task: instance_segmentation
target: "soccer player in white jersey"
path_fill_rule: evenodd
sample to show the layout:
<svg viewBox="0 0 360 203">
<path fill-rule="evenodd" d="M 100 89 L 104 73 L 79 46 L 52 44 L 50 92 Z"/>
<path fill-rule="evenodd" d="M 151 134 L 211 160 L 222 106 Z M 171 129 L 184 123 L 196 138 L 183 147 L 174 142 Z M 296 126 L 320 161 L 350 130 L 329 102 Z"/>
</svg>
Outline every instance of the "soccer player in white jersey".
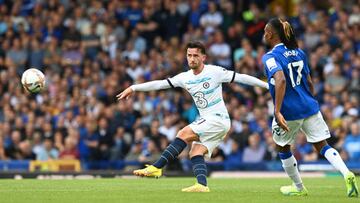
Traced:
<svg viewBox="0 0 360 203">
<path fill-rule="evenodd" d="M 234 81 L 245 84 L 259 87 L 268 88 L 268 84 L 254 77 L 229 71 L 224 68 L 217 66 L 204 64 L 206 57 L 205 48 L 203 44 L 199 42 L 189 42 L 186 47 L 188 65 L 191 69 L 166 80 L 158 80 L 130 86 L 121 93 L 117 95 L 118 100 L 130 97 L 135 91 L 148 91 L 178 87 L 186 89 L 191 95 L 200 113 L 200 118 L 182 129 L 177 134 L 176 138 L 163 152 L 159 160 L 143 169 L 135 170 L 134 174 L 138 176 L 159 177 L 162 175 L 162 168 L 170 161 L 176 158 L 188 144 L 192 146 L 189 154 L 193 167 L 193 171 L 197 181 L 195 185 L 182 189 L 183 192 L 210 192 L 206 179 L 207 169 L 204 159 L 204 154 L 210 157 L 214 148 L 217 147 L 226 135 L 230 128 L 230 118 L 223 99 L 222 92 L 222 83 L 230 83 Z"/>
<path fill-rule="evenodd" d="M 273 138 L 276 144 L 284 169 L 293 182 L 293 185 L 280 187 L 280 191 L 285 195 L 298 196 L 304 196 L 308 194 L 307 190 L 303 184 L 297 166 L 297 162 L 290 150 L 290 146 L 295 140 L 297 134 L 300 130 L 304 132 L 308 142 L 312 143 L 316 150 L 328 160 L 337 170 L 341 172 L 345 180 L 347 188 L 347 194 L 350 198 L 359 196 L 355 176 L 347 167 L 336 150 L 328 145 L 326 139 L 330 137 L 330 132 L 321 114 L 319 105 L 314 96 L 314 89 L 311 78 L 307 58 L 304 52 L 298 48 L 297 42 L 292 27 L 288 22 L 277 18 L 272 18 L 265 27 L 264 39 L 266 43 L 272 47 L 272 50 L 265 54 L 262 59 L 268 79 L 270 93 L 273 99 L 275 105 L 274 114 L 275 118 L 272 125 L 273 133 Z"/>
</svg>

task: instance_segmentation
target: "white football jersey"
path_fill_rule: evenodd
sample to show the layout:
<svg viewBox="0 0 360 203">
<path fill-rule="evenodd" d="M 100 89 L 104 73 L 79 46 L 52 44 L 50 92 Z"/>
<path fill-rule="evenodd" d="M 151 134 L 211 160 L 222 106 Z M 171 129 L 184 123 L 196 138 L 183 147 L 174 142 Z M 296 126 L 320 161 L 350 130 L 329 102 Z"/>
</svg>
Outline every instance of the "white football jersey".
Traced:
<svg viewBox="0 0 360 203">
<path fill-rule="evenodd" d="M 233 81 L 235 77 L 235 72 L 231 71 L 221 67 L 213 65 L 205 65 L 204 69 L 198 75 L 194 75 L 193 71 L 190 69 L 189 71 L 183 72 L 171 78 L 167 79 L 171 87 L 180 87 L 186 89 L 191 95 L 199 111 L 201 117 L 206 117 L 206 115 L 211 115 L 220 114 L 228 117 L 228 113 L 227 109 L 223 100 L 222 91 L 222 83 L 228 83 Z"/>
</svg>

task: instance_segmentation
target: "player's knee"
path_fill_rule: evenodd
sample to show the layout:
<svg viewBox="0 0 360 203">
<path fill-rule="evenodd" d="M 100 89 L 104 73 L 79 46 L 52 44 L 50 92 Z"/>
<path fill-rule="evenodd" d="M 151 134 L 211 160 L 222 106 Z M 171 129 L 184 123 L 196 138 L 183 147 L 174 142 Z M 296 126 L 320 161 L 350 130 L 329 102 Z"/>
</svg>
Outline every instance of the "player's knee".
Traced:
<svg viewBox="0 0 360 203">
<path fill-rule="evenodd" d="M 189 152 L 189 157 L 191 158 L 195 156 L 199 156 L 197 155 L 203 156 L 208 152 L 206 147 L 204 146 L 195 144 L 195 146 L 194 144 Z"/>
<path fill-rule="evenodd" d="M 189 157 L 191 158 L 195 156 L 199 156 L 197 155 L 203 156 L 205 154 L 202 150 L 196 149 L 191 149 L 189 152 Z"/>
<path fill-rule="evenodd" d="M 324 146 L 328 145 L 327 141 L 326 140 L 322 140 L 322 141 L 315 143 L 313 143 L 313 145 L 317 151 L 319 154 L 320 152 Z"/>
<path fill-rule="evenodd" d="M 277 152 L 285 153 L 286 152 L 290 152 L 291 151 L 290 146 L 291 145 L 279 146 L 281 145 L 276 145 L 276 148 Z"/>
<path fill-rule="evenodd" d="M 177 136 L 177 137 L 183 140 L 188 144 L 193 141 L 194 141 L 194 133 L 190 131 L 186 128 L 181 129 L 178 133 Z"/>
<path fill-rule="evenodd" d="M 177 136 L 175 137 L 177 137 L 185 141 L 186 141 L 186 133 L 184 129 L 180 129 L 182 130 L 178 131 Z"/>
</svg>

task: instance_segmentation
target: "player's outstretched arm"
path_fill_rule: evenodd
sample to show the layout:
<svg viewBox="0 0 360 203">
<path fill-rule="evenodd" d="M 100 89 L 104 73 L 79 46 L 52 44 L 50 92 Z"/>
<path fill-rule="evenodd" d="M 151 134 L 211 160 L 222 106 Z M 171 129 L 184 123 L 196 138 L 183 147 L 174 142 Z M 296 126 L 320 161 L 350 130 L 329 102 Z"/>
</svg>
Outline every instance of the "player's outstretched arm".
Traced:
<svg viewBox="0 0 360 203">
<path fill-rule="evenodd" d="M 249 75 L 236 73 L 234 81 L 237 82 L 248 85 L 261 87 L 264 88 L 269 89 L 269 84 L 255 77 Z"/>
<path fill-rule="evenodd" d="M 118 100 L 125 99 L 123 98 L 127 99 L 132 96 L 132 94 L 136 91 L 151 91 L 155 90 L 166 89 L 171 87 L 169 82 L 166 80 L 157 80 L 153 81 L 140 84 L 132 85 L 116 96 Z"/>
</svg>

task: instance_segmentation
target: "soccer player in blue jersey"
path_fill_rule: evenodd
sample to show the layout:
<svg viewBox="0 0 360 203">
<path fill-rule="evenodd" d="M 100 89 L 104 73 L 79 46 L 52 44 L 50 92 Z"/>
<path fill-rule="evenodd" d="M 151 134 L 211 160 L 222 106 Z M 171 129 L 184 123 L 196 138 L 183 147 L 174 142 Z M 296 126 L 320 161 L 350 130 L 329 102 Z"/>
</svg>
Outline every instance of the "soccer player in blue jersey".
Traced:
<svg viewBox="0 0 360 203">
<path fill-rule="evenodd" d="M 304 132 L 308 142 L 312 143 L 316 150 L 328 160 L 337 170 L 341 172 L 345 180 L 347 189 L 347 195 L 350 197 L 358 197 L 358 189 L 354 174 L 350 172 L 337 151 L 328 145 L 326 139 L 330 137 L 330 132 L 320 112 L 319 105 L 314 96 L 314 89 L 311 78 L 307 58 L 304 52 L 298 48 L 297 42 L 292 27 L 288 22 L 277 18 L 272 18 L 265 27 L 264 40 L 272 49 L 261 58 L 264 65 L 268 80 L 270 92 L 274 102 L 275 107 L 274 118 L 272 126 L 273 138 L 277 146 L 284 170 L 292 180 L 294 184 L 289 186 L 284 186 L 279 189 L 285 195 L 304 196 L 308 194 L 307 190 L 303 184 L 297 166 L 297 162 L 290 150 L 290 146 L 295 140 L 297 134 L 300 130 Z"/>
</svg>

